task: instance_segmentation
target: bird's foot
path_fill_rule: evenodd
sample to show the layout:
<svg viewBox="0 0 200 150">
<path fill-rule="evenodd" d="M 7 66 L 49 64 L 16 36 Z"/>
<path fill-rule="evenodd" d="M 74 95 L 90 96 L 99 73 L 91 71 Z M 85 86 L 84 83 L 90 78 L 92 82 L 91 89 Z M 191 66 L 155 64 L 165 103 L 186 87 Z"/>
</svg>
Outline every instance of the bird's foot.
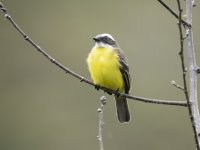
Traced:
<svg viewBox="0 0 200 150">
<path fill-rule="evenodd" d="M 94 86 L 96 90 L 99 90 L 100 88 L 100 86 L 96 84 L 94 85 L 96 86 Z"/>
<path fill-rule="evenodd" d="M 118 98 L 121 94 L 119 90 L 119 88 L 115 91 L 115 94 Z"/>
</svg>

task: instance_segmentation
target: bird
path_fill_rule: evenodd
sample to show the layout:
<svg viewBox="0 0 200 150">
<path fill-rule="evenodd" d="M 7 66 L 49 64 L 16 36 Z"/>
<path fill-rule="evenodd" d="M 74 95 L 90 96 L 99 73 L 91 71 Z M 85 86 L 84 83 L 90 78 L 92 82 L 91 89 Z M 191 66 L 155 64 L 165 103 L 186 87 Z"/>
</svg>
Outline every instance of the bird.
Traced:
<svg viewBox="0 0 200 150">
<path fill-rule="evenodd" d="M 119 92 L 129 94 L 129 93 L 131 86 L 131 78 L 130 78 L 128 62 L 127 58 L 124 53 L 120 48 L 117 42 L 113 37 L 112 35 L 107 33 L 102 33 L 104 34 L 99 34 L 94 37 L 93 38 L 93 39 L 95 43 L 94 47 L 92 48 L 86 60 L 91 77 L 95 85 L 99 85 Z M 117 114 L 119 122 L 124 123 L 129 122 L 130 120 L 130 115 L 129 111 L 126 97 L 117 94 L 116 93 L 114 97 L 116 102 Z"/>
</svg>

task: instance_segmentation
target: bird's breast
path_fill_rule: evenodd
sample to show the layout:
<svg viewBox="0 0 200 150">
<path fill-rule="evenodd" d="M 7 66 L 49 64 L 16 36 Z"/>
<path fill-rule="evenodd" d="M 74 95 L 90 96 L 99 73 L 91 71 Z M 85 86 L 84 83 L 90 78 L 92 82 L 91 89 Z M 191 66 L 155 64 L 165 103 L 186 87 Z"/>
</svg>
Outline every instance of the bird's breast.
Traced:
<svg viewBox="0 0 200 150">
<path fill-rule="evenodd" d="M 123 87 L 124 87 L 124 83 L 122 75 L 120 71 L 120 65 L 118 55 L 116 51 L 114 49 L 110 48 L 105 48 L 101 47 L 99 48 L 93 48 L 93 49 L 89 55 L 87 60 L 90 73 L 93 80 L 95 84 L 97 84 L 116 90 L 118 89 L 122 91 Z"/>
</svg>

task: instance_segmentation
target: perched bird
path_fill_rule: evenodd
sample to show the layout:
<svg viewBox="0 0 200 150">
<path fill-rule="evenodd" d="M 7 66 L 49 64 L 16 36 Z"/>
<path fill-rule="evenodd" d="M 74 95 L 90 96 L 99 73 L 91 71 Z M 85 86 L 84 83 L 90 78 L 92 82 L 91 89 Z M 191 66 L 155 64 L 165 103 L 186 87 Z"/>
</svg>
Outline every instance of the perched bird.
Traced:
<svg viewBox="0 0 200 150">
<path fill-rule="evenodd" d="M 100 34 L 94 37 L 93 40 L 95 41 L 95 45 L 92 49 L 88 56 L 87 61 L 88 66 L 91 77 L 94 83 L 98 86 L 98 85 L 103 86 L 107 88 L 121 92 L 126 92 L 124 93 L 129 94 L 130 86 L 130 80 L 129 69 L 128 65 L 127 60 L 123 52 L 119 47 L 117 42 L 116 41 L 110 34 L 104 33 L 105 34 Z M 118 95 L 115 95 L 115 96 L 117 111 L 118 120 L 122 123 L 127 122 L 130 120 L 130 116 L 129 112 L 126 98 Z"/>
</svg>

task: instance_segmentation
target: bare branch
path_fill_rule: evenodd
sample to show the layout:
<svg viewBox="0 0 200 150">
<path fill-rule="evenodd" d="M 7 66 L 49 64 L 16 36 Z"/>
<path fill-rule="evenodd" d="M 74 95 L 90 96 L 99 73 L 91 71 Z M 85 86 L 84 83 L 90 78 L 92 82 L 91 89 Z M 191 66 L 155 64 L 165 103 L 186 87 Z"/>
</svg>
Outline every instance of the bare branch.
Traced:
<svg viewBox="0 0 200 150">
<path fill-rule="evenodd" d="M 84 82 L 92 86 L 97 87 L 94 83 L 82 76 L 73 71 L 66 67 L 51 56 L 38 45 L 29 37 L 27 35 L 17 24 L 8 13 L 6 9 L 3 5 L 4 4 L 0 3 L 0 8 L 5 15 L 5 16 L 15 28 L 23 37 L 26 41 L 32 45 L 37 51 L 41 53 L 51 62 L 67 73 L 76 78 L 80 80 L 80 82 Z M 108 92 L 113 94 L 117 94 L 128 98 L 131 99 L 143 102 L 150 103 L 158 104 L 169 105 L 182 106 L 187 107 L 187 103 L 186 101 L 182 101 L 164 100 L 152 99 L 135 96 L 130 95 L 122 93 L 118 93 L 118 91 L 115 91 L 102 86 L 98 86 L 98 89 L 100 89 L 104 91 L 104 92 Z"/>
<path fill-rule="evenodd" d="M 105 96 L 101 96 L 100 99 L 100 108 L 97 109 L 99 110 L 97 110 L 99 114 L 99 129 L 97 138 L 98 138 L 100 150 L 104 150 L 103 145 L 103 128 L 104 124 L 103 117 L 103 113 L 104 107 L 106 103 L 106 97 Z"/>
<path fill-rule="evenodd" d="M 179 15 L 177 15 L 177 13 L 170 8 L 166 3 L 161 0 L 158 0 L 158 2 L 164 6 L 175 18 L 179 19 Z M 190 27 L 192 26 L 187 22 L 181 19 L 181 23 L 185 26 Z"/>
<path fill-rule="evenodd" d="M 182 106 L 187 107 L 187 103 L 184 102 L 186 101 L 179 101 L 165 100 L 153 99 L 149 98 L 145 98 L 137 96 L 133 96 L 126 94 L 120 94 L 130 99 L 138 100 L 139 101 L 149 103 L 157 104 L 170 105 Z"/>
<path fill-rule="evenodd" d="M 187 28 L 187 32 L 186 30 L 188 36 L 187 37 L 188 51 L 189 69 L 189 75 L 190 91 L 190 95 L 188 100 L 188 109 L 194 134 L 195 138 L 196 146 L 197 150 L 200 150 L 200 119 L 198 106 L 197 89 L 197 73 L 195 68 L 197 67 L 196 61 L 195 58 L 195 52 L 194 48 L 193 33 L 191 26 L 190 28 Z M 186 8 L 187 22 L 192 25 L 192 14 L 193 0 L 186 0 Z"/>
</svg>

